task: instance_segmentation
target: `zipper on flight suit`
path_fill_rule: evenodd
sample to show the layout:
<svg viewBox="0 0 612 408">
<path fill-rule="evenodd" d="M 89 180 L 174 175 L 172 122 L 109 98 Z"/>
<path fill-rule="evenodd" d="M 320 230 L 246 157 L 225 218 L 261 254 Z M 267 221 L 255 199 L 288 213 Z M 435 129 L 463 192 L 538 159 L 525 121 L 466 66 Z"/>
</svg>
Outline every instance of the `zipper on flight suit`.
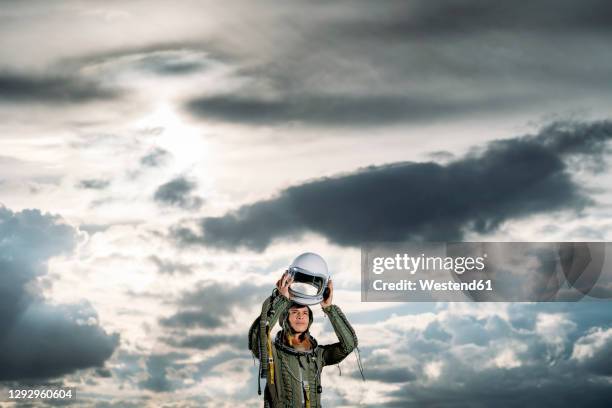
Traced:
<svg viewBox="0 0 612 408">
<path fill-rule="evenodd" d="M 302 356 L 298 356 L 299 367 L 300 373 L 300 380 L 302 388 L 303 402 L 303 408 L 311 408 L 310 401 L 310 389 L 309 382 L 308 380 L 304 380 L 304 377 L 303 372 L 304 368 L 302 364 L 301 359 Z"/>
</svg>

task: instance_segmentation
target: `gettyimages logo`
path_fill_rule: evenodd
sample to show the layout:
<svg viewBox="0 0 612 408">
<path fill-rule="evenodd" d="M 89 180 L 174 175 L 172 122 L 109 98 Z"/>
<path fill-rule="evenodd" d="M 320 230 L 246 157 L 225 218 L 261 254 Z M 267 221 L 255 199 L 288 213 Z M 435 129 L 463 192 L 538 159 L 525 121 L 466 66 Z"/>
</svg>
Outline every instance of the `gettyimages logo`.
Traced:
<svg viewBox="0 0 612 408">
<path fill-rule="evenodd" d="M 612 244 L 601 242 L 545 242 L 471 243 L 440 243 L 372 244 L 362 247 L 362 301 L 577 301 L 587 298 L 593 300 L 612 298 Z"/>
<path fill-rule="evenodd" d="M 373 259 L 373 265 L 372 272 L 375 274 L 381 274 L 386 270 L 404 270 L 412 274 L 422 271 L 444 270 L 454 272 L 457 274 L 462 274 L 467 271 L 471 271 L 475 269 L 481 271 L 485 269 L 485 259 L 488 254 L 478 257 L 455 257 L 425 256 L 425 254 L 415 257 L 405 253 L 403 254 L 396 254 L 395 257 L 377 257 Z"/>
</svg>

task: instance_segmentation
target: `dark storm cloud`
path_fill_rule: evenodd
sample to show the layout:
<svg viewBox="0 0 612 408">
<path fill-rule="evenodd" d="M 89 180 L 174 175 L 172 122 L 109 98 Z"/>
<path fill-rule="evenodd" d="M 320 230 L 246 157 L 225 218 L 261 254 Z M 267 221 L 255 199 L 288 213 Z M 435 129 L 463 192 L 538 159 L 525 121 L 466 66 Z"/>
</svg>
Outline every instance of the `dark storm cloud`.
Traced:
<svg viewBox="0 0 612 408">
<path fill-rule="evenodd" d="M 409 3 L 394 1 L 384 10 L 374 10 L 371 14 L 358 21 L 339 26 L 338 30 L 358 36 L 376 35 L 387 40 L 401 40 L 416 36 L 472 34 L 485 31 L 505 31 L 550 32 L 555 33 L 573 31 L 593 32 L 610 31 L 612 26 L 612 7 L 607 0 L 589 0 L 579 3 L 569 0 L 538 0 L 530 2 L 528 6 L 510 2 L 492 2 L 485 0 L 455 0 L 440 2 L 417 0 Z"/>
<path fill-rule="evenodd" d="M 612 122 L 608 121 L 591 122 L 589 123 L 570 121 L 564 122 L 555 122 L 543 128 L 538 135 L 532 137 L 531 139 L 560 154 L 572 154 L 576 153 L 592 155 L 605 153 L 606 144 L 612 137 Z"/>
<path fill-rule="evenodd" d="M 77 241 L 76 231 L 68 225 L 63 223 L 60 217 L 42 213 L 38 210 L 28 209 L 16 213 L 0 205 L 0 294 L 0 380 L 18 380 L 36 378 L 50 378 L 73 372 L 78 369 L 103 365 L 118 345 L 119 338 L 118 334 L 108 335 L 97 323 L 97 313 L 85 300 L 79 304 L 61 305 L 46 304 L 43 298 L 35 292 L 35 279 L 45 275 L 47 271 L 47 260 L 53 256 L 72 253 Z"/>
<path fill-rule="evenodd" d="M 578 123 L 563 123 L 563 133 L 554 125 L 546 127 L 537 135 L 491 142 L 482 150 L 446 164 L 404 162 L 364 168 L 352 174 L 316 180 L 282 190 L 277 197 L 247 205 L 219 217 L 207 217 L 200 220 L 201 233 L 182 228 L 173 229 L 174 236 L 184 244 L 200 244 L 231 249 L 245 247 L 262 251 L 276 238 L 295 236 L 307 231 L 317 232 L 336 244 L 356 246 L 368 241 L 400 241 L 408 239 L 441 240 L 460 240 L 466 230 L 484 233 L 493 231 L 504 221 L 533 214 L 564 209 L 581 209 L 591 201 L 570 177 L 563 160 L 565 155 L 578 151 L 589 153 L 602 146 L 612 135 L 612 123 L 605 121 L 588 124 Z"/>
<path fill-rule="evenodd" d="M 304 22 L 297 12 L 289 19 L 294 22 L 290 29 L 281 24 L 271 35 L 279 43 L 269 55 L 263 50 L 257 64 L 247 58 L 232 62 L 236 67 L 235 76 L 243 84 L 230 92 L 209 93 L 190 98 L 184 105 L 187 111 L 198 118 L 251 124 L 270 125 L 290 122 L 318 126 L 382 126 L 399 122 L 410 123 L 437 118 L 522 112 L 548 108 L 557 110 L 560 102 L 577 107 L 592 106 L 592 96 L 610 101 L 609 93 L 604 91 L 612 65 L 612 53 L 607 45 L 612 34 L 612 7 L 604 0 L 591 0 L 585 3 L 568 1 L 537 1 L 527 6 L 512 2 L 499 3 L 476 0 L 432 2 L 422 0 L 414 2 L 393 1 L 380 8 L 368 2 L 323 4 Z"/>
<path fill-rule="evenodd" d="M 117 90 L 106 88 L 95 82 L 74 76 L 36 76 L 17 73 L 0 72 L 0 101 L 16 103 L 29 103 L 33 102 L 48 103 L 81 103 L 99 100 L 108 100 L 115 99 L 121 96 L 121 92 Z"/>
<path fill-rule="evenodd" d="M 171 155 L 166 149 L 156 148 L 144 156 L 140 159 L 140 163 L 144 166 L 153 167 L 158 167 L 164 164 L 168 159 Z"/>
<path fill-rule="evenodd" d="M 154 200 L 164 204 L 177 206 L 185 209 L 194 210 L 200 208 L 204 201 L 199 197 L 191 195 L 191 192 L 196 188 L 196 184 L 183 177 L 179 177 L 159 186 L 154 195 Z"/>
<path fill-rule="evenodd" d="M 344 95 L 340 94 L 316 95 L 302 94 L 298 95 L 289 95 L 279 100 L 266 100 L 262 98 L 248 98 L 237 95 L 227 95 L 204 97 L 192 100 L 186 105 L 189 111 L 203 118 L 210 119 L 223 119 L 238 122 L 261 124 L 292 121 L 332 125 L 375 124 L 387 124 L 398 121 L 425 120 L 441 115 L 459 115 L 469 112 L 491 110 L 514 106 L 512 98 L 506 99 L 482 96 L 482 99 L 467 96 L 462 100 L 445 99 L 438 96 L 424 97 L 419 98 L 406 95 Z"/>
<path fill-rule="evenodd" d="M 101 190 L 105 189 L 110 185 L 110 181 L 108 180 L 96 179 L 87 179 L 85 180 L 81 180 L 77 185 L 78 188 L 87 189 Z"/>
<path fill-rule="evenodd" d="M 0 360 L 2 364 L 0 371 L 0 379 L 40 378 L 61 376 L 79 369 L 102 365 L 112 354 L 119 342 L 119 335 L 108 335 L 100 326 L 80 323 L 81 319 L 97 318 L 96 312 L 87 304 L 58 307 L 42 303 L 31 303 L 20 316 L 20 320 L 11 326 L 11 331 L 0 338 Z"/>
<path fill-rule="evenodd" d="M 256 286 L 248 283 L 240 285 L 224 285 L 217 283 L 211 284 L 201 285 L 196 290 L 183 293 L 178 301 L 179 309 L 175 314 L 167 318 L 160 319 L 160 323 L 165 327 L 188 328 L 218 328 L 234 320 L 234 310 L 247 307 L 262 302 L 260 301 L 272 292 L 269 286 Z M 204 340 L 195 338 L 187 341 L 203 344 Z"/>
</svg>

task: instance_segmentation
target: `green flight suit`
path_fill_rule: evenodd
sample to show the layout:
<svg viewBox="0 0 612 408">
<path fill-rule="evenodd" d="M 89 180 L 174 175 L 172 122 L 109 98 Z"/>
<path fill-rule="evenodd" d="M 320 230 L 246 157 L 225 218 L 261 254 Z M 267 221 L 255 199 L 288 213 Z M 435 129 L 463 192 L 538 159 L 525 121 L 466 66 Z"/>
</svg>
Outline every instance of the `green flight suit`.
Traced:
<svg viewBox="0 0 612 408">
<path fill-rule="evenodd" d="M 331 305 L 323 309 L 330 321 L 340 342 L 327 345 L 319 345 L 312 336 L 308 335 L 313 347 L 308 351 L 298 351 L 285 344 L 283 340 L 283 332 L 279 331 L 274 341 L 268 337 L 271 330 L 279 319 L 286 330 L 288 326 L 287 320 L 289 307 L 292 302 L 274 289 L 273 294 L 263 302 L 261 315 L 253 323 L 249 332 L 249 347 L 252 352 L 260 361 L 260 377 L 268 379 L 264 393 L 264 407 L 279 408 L 301 408 L 305 407 L 316 408 L 321 408 L 320 396 L 322 389 L 320 382 L 321 371 L 324 366 L 336 364 L 343 360 L 357 345 L 357 336 L 339 306 Z M 310 317 L 309 328 L 312 323 L 312 311 L 310 311 Z M 271 359 L 268 350 L 272 352 Z"/>
</svg>

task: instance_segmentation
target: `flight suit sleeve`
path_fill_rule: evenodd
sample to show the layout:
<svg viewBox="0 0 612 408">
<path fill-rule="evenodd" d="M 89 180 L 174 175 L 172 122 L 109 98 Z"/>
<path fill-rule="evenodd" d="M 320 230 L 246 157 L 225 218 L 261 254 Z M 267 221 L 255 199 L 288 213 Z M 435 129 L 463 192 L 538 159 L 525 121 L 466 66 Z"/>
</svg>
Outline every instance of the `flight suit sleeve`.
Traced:
<svg viewBox="0 0 612 408">
<path fill-rule="evenodd" d="M 339 307 L 335 305 L 331 305 L 323 309 L 330 321 L 339 340 L 339 342 L 323 346 L 323 360 L 325 365 L 329 365 L 336 364 L 340 362 L 357 347 L 358 343 L 357 337 L 354 330 L 348 321 L 346 317 Z"/>
<path fill-rule="evenodd" d="M 274 289 L 273 294 L 263 302 L 260 316 L 255 319 L 251 326 L 249 333 L 249 347 L 252 353 L 258 358 L 260 358 L 260 351 L 261 349 L 267 359 L 267 345 L 266 343 L 268 330 L 271 330 L 278 320 L 280 315 L 285 311 L 291 302 L 285 297 L 279 293 L 277 289 Z"/>
</svg>

